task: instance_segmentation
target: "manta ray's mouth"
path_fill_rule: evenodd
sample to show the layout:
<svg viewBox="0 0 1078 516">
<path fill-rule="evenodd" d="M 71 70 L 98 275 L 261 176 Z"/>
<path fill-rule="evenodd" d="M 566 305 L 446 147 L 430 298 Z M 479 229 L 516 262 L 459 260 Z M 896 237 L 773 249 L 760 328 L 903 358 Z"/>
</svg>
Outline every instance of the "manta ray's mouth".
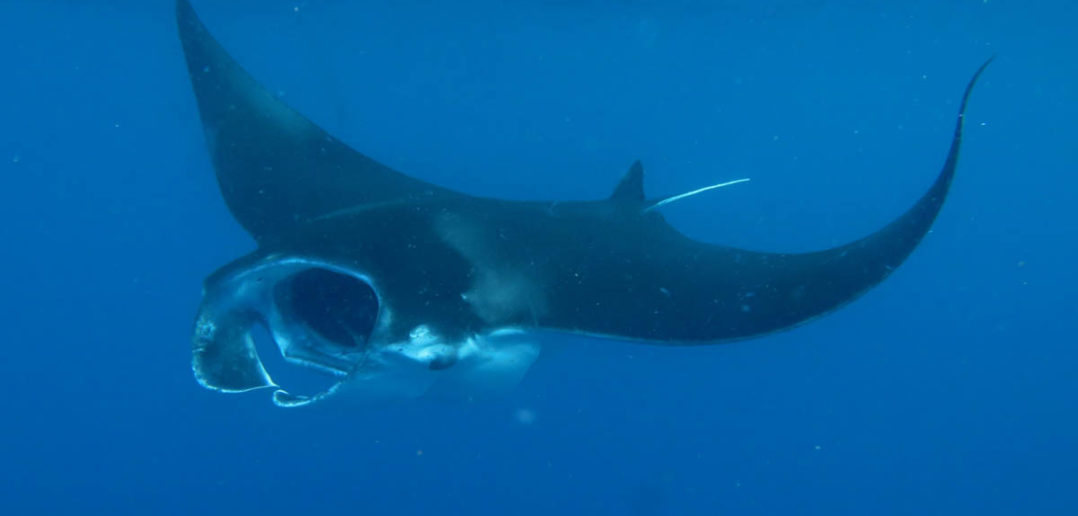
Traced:
<svg viewBox="0 0 1078 516">
<path fill-rule="evenodd" d="M 223 269 L 207 280 L 205 296 L 196 322 L 193 366 L 196 377 L 205 387 L 226 392 L 239 392 L 268 387 L 278 388 L 273 397 L 276 404 L 292 406 L 306 404 L 329 395 L 363 363 L 370 351 L 370 341 L 382 318 L 383 306 L 371 280 L 361 273 L 329 263 L 299 258 L 268 257 L 253 261 L 243 260 Z M 266 327 L 284 362 L 277 366 L 300 366 L 330 375 L 331 382 L 327 388 L 324 381 L 311 394 L 295 394 L 283 389 L 271 377 L 258 353 L 251 332 L 257 324 Z"/>
<path fill-rule="evenodd" d="M 284 278 L 273 287 L 274 313 L 279 320 L 271 324 L 271 329 L 286 359 L 338 374 L 347 374 L 353 369 L 357 357 L 365 351 L 378 315 L 379 304 L 377 295 L 369 283 L 355 276 L 322 268 L 308 268 Z"/>
</svg>

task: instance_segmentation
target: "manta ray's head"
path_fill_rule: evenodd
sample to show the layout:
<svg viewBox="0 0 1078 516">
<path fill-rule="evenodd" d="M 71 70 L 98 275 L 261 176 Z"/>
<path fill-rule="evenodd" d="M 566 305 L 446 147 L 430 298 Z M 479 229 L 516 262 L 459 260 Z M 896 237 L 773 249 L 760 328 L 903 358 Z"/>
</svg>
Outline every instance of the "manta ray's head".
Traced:
<svg viewBox="0 0 1078 516">
<path fill-rule="evenodd" d="M 453 397 L 500 396 L 515 385 L 538 355 L 539 345 L 533 337 L 507 327 L 453 338 L 438 332 L 434 317 L 418 320 L 406 318 L 380 288 L 379 277 L 345 262 L 300 255 L 256 253 L 221 268 L 206 279 L 203 298 L 196 320 L 193 341 L 193 371 L 200 384 L 218 392 L 243 392 L 267 388 L 274 389 L 273 400 L 278 406 L 291 407 L 306 405 L 348 389 L 351 398 L 366 399 L 409 398 L 436 392 Z M 261 326 L 269 335 L 273 347 L 257 346 L 255 335 Z M 309 373 L 313 371 L 318 378 L 312 384 Z"/>
<path fill-rule="evenodd" d="M 386 325 L 390 316 L 371 278 L 361 272 L 327 262 L 297 257 L 271 256 L 240 261 L 224 268 L 207 279 L 205 296 L 196 321 L 194 345 L 194 370 L 199 382 L 211 389 L 228 392 L 239 392 L 269 387 L 278 387 L 264 366 L 254 342 L 251 331 L 260 325 L 268 330 L 287 366 L 315 369 L 341 380 L 355 373 L 376 347 L 372 341 L 379 329 Z M 330 394 L 342 384 L 336 380 L 327 390 L 308 396 L 293 395 L 279 387 L 274 396 L 276 403 L 286 405 L 305 404 Z"/>
</svg>

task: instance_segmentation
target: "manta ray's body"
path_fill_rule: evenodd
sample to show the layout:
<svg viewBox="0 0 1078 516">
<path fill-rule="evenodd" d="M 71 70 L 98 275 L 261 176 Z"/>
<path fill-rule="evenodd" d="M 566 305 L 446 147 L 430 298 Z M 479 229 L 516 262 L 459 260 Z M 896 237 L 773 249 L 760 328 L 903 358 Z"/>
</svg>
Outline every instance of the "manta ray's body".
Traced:
<svg viewBox="0 0 1078 516">
<path fill-rule="evenodd" d="M 687 238 L 666 223 L 642 189 L 643 168 L 635 163 L 609 199 L 585 202 L 516 202 L 465 195 L 403 175 L 347 147 L 265 90 L 232 59 L 205 29 L 186 0 L 177 0 L 179 29 L 210 152 L 224 199 L 235 218 L 258 241 L 258 250 L 208 277 L 194 337 L 194 370 L 201 384 L 226 392 L 276 386 L 263 367 L 248 333 L 256 323 L 266 326 L 287 360 L 339 374 L 342 384 L 354 384 L 412 366 L 431 371 L 429 383 L 440 374 L 498 372 L 512 377 L 526 369 L 538 350 L 527 338 L 529 331 L 550 330 L 666 344 L 703 344 L 747 338 L 791 327 L 848 303 L 887 277 L 917 247 L 941 208 L 955 172 L 966 101 L 982 65 L 965 91 L 949 155 L 935 183 L 908 211 L 874 234 L 836 248 L 804 254 L 764 253 L 700 243 Z M 278 389 L 274 399 L 281 405 L 305 404 L 339 388 L 310 396 L 297 396 Z"/>
</svg>

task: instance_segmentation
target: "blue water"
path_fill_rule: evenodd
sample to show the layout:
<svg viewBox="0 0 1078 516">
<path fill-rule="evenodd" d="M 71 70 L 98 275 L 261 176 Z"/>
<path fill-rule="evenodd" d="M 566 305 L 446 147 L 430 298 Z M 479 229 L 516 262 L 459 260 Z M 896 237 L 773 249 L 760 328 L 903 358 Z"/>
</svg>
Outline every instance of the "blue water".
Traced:
<svg viewBox="0 0 1078 516">
<path fill-rule="evenodd" d="M 424 400 L 354 406 L 329 403 L 295 411 L 274 408 L 265 392 L 226 396 L 199 388 L 190 371 L 190 334 L 203 276 L 254 247 L 224 207 L 214 181 L 168 1 L 5 1 L 0 19 L 0 131 L 3 351 L 0 360 L 0 514 L 1078 514 L 1078 305 L 1075 300 L 1078 80 L 1075 2 L 802 0 L 786 2 L 661 0 L 480 2 L 256 0 L 193 2 L 210 29 L 253 74 L 299 110 L 360 150 L 411 175 L 471 193 L 517 199 L 589 199 L 607 196 L 634 158 L 644 160 L 649 195 L 667 195 L 746 175 L 754 181 L 664 208 L 668 221 L 699 240 L 773 251 L 817 250 L 864 235 L 903 211 L 930 184 L 943 161 L 959 94 L 977 64 L 999 54 L 973 95 L 958 179 L 933 231 L 898 273 L 856 303 L 794 331 L 735 344 L 687 349 L 596 342 L 574 336 L 543 356 L 509 399 L 479 402 Z"/>
</svg>

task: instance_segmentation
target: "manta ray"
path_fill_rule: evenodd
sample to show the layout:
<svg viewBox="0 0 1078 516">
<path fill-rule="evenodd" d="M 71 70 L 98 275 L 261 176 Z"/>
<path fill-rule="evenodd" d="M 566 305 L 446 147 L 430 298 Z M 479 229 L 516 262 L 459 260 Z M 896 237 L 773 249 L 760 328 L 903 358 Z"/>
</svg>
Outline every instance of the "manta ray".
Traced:
<svg viewBox="0 0 1078 516">
<path fill-rule="evenodd" d="M 450 384 L 511 384 L 525 372 L 539 353 L 538 334 L 577 334 L 660 345 L 700 345 L 747 339 L 795 327 L 847 304 L 887 278 L 916 248 L 939 213 L 955 174 L 966 106 L 974 85 L 991 58 L 974 73 L 963 94 L 949 151 L 935 183 L 904 213 L 874 233 L 836 248 L 804 253 L 760 252 L 704 243 L 686 237 L 665 220 L 659 207 L 688 194 L 658 199 L 645 195 L 641 163 L 633 163 L 608 198 L 590 201 L 513 201 L 470 195 L 410 177 L 348 147 L 264 88 L 223 49 L 185 0 L 176 1 L 179 35 L 217 181 L 230 213 L 258 244 L 254 252 L 220 268 L 206 279 L 194 327 L 193 372 L 200 385 L 225 393 L 271 388 L 275 404 L 287 407 L 305 405 L 344 391 L 362 392 L 391 387 L 419 394 Z M 291 392 L 275 383 L 260 358 L 251 332 L 259 326 L 266 329 L 286 365 L 328 372 L 330 387 L 311 393 Z"/>
</svg>

